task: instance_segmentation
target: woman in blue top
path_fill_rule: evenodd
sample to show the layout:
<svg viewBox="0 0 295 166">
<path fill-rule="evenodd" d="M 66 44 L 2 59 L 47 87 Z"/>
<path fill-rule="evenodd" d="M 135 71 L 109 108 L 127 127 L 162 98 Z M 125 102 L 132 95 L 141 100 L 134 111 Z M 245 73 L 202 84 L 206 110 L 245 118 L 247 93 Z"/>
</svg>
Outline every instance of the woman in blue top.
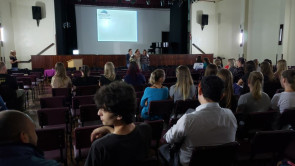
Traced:
<svg viewBox="0 0 295 166">
<path fill-rule="evenodd" d="M 163 86 L 162 83 L 164 82 L 165 78 L 165 74 L 164 70 L 160 69 L 156 69 L 156 70 L 152 72 L 150 77 L 149 82 L 152 86 L 151 87 L 147 87 L 145 90 L 142 98 L 140 104 L 143 108 L 141 113 L 141 117 L 144 119 L 154 120 L 159 119 L 161 118 L 156 116 L 152 117 L 149 117 L 148 112 L 149 103 L 152 101 L 155 101 L 168 99 L 168 88 Z"/>
</svg>

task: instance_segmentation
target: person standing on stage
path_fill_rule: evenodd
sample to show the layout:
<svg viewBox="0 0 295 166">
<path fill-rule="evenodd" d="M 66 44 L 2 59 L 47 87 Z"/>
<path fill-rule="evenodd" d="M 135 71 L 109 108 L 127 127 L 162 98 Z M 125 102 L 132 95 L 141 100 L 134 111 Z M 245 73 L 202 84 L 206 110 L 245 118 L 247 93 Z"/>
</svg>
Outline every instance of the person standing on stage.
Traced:
<svg viewBox="0 0 295 166">
<path fill-rule="evenodd" d="M 130 60 L 130 59 L 132 55 L 132 49 L 129 49 L 127 54 L 126 55 L 126 64 L 127 68 L 129 68 Z"/>
<path fill-rule="evenodd" d="M 12 68 L 10 68 L 14 71 L 17 71 L 18 70 L 18 66 L 19 60 L 17 60 L 16 55 L 16 51 L 15 50 L 11 50 L 10 53 L 10 63 L 12 64 Z"/>
</svg>

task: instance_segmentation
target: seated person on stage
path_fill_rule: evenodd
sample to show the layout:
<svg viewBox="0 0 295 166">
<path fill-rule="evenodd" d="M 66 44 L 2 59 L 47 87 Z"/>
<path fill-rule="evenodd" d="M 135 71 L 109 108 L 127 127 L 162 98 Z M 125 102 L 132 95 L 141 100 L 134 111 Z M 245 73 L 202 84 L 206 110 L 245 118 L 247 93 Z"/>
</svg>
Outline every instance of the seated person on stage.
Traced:
<svg viewBox="0 0 295 166">
<path fill-rule="evenodd" d="M 15 78 L 7 74 L 7 69 L 4 62 L 0 62 L 0 94 L 5 102 L 8 109 L 17 109 L 23 111 L 24 111 L 25 93 L 26 92 L 22 89 L 18 89 L 18 87 L 17 82 Z"/>
<path fill-rule="evenodd" d="M 146 80 L 144 76 L 140 71 L 138 66 L 136 62 L 132 61 L 131 60 L 126 76 L 125 74 L 124 80 L 125 82 L 134 86 L 141 86 L 145 84 L 146 82 Z"/>
<path fill-rule="evenodd" d="M 98 85 L 98 83 L 97 78 L 89 76 L 90 74 L 90 70 L 88 66 L 87 65 L 83 65 L 80 70 L 81 70 L 81 72 L 82 76 L 80 77 L 76 77 L 73 81 L 73 85 L 76 86 L 85 86 L 94 85 Z"/>
<path fill-rule="evenodd" d="M 52 88 L 71 88 L 72 84 L 71 79 L 66 75 L 66 71 L 63 63 L 59 62 L 57 62 L 55 66 L 55 72 L 56 72 L 54 76 L 52 77 L 51 84 Z"/>
<path fill-rule="evenodd" d="M 269 110 L 270 106 L 270 99 L 268 95 L 262 91 L 263 83 L 263 76 L 261 72 L 258 72 L 254 71 L 250 73 L 248 80 L 248 85 L 250 90 L 251 91 L 243 95 L 241 95 L 238 101 L 238 107 L 237 111 L 240 112 L 248 113 L 253 112 L 264 112 Z"/>
<path fill-rule="evenodd" d="M 99 82 L 99 86 L 107 85 L 114 81 L 119 80 L 120 80 L 120 77 L 117 75 L 116 74 L 114 64 L 111 62 L 107 62 L 104 66 L 104 75 L 101 75 Z"/>
<path fill-rule="evenodd" d="M 161 118 L 157 116 L 151 117 L 148 114 L 148 110 L 150 102 L 153 101 L 165 100 L 168 99 L 168 88 L 162 85 L 165 79 L 165 74 L 164 70 L 160 69 L 157 69 L 151 73 L 150 79 L 149 81 L 152 86 L 151 87 L 147 87 L 144 91 L 143 98 L 142 96 L 140 104 L 142 107 L 141 118 L 153 120 L 159 119 Z"/>
<path fill-rule="evenodd" d="M 237 128 L 237 122 L 235 117 L 231 110 L 225 108 L 221 108 L 218 103 L 223 95 L 223 87 L 224 89 L 223 81 L 219 77 L 215 76 L 205 76 L 201 81 L 198 88 L 198 99 L 201 105 L 196 108 L 193 112 L 183 115 L 172 128 L 170 128 L 164 136 L 165 140 L 170 144 L 177 143 L 182 143 L 181 146 L 179 156 L 181 165 L 185 166 L 189 165 L 190 159 L 193 151 L 195 147 L 202 146 L 213 146 L 228 143 L 235 141 L 235 137 Z M 170 152 L 166 147 L 168 146 L 163 145 L 159 150 L 162 157 L 164 157 L 167 161 L 166 154 Z"/>
<path fill-rule="evenodd" d="M 4 111 L 0 112 L 0 165 L 3 166 L 59 166 L 60 164 L 53 160 L 48 160 L 44 159 L 42 152 L 36 148 L 37 142 L 37 136 L 35 130 L 35 125 L 28 115 L 18 111 L 13 110 Z"/>
<path fill-rule="evenodd" d="M 102 86 L 95 95 L 94 99 L 99 109 L 98 114 L 104 126 L 96 129 L 92 132 L 91 137 L 92 145 L 84 166 L 138 166 L 145 161 L 148 156 L 149 147 L 151 138 L 151 130 L 150 126 L 144 123 L 135 126 L 133 122 L 136 108 L 136 97 L 135 92 L 132 86 L 120 81 L 116 81 L 108 85 Z"/>
<path fill-rule="evenodd" d="M 186 66 L 182 66 L 182 65 L 178 67 L 177 66 L 176 73 L 177 80 L 176 84 L 171 86 L 169 92 L 170 97 L 176 102 L 178 100 L 196 99 L 196 88 L 193 82 L 189 68 Z"/>
<path fill-rule="evenodd" d="M 275 94 L 272 99 L 271 102 L 271 107 L 276 110 L 279 110 L 281 114 L 282 113 L 283 113 L 285 109 L 294 109 L 295 107 L 295 70 L 286 70 L 282 73 L 281 78 L 281 80 L 280 81 L 283 88 L 284 88 L 284 92 Z"/>
<path fill-rule="evenodd" d="M 193 69 L 197 70 L 202 69 L 204 68 L 204 64 L 202 60 L 201 56 L 198 56 L 196 59 L 196 63 L 194 63 Z"/>
</svg>

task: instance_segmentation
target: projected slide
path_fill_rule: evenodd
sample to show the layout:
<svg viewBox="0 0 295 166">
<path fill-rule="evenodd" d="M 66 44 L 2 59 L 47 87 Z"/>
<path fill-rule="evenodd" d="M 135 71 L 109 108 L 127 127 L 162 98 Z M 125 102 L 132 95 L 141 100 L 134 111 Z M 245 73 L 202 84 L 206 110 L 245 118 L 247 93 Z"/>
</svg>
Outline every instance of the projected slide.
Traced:
<svg viewBox="0 0 295 166">
<path fill-rule="evenodd" d="M 130 42 L 137 42 L 137 11 L 115 10 L 97 9 L 97 23 L 98 41 L 118 41 L 123 42 L 121 41 Z"/>
</svg>

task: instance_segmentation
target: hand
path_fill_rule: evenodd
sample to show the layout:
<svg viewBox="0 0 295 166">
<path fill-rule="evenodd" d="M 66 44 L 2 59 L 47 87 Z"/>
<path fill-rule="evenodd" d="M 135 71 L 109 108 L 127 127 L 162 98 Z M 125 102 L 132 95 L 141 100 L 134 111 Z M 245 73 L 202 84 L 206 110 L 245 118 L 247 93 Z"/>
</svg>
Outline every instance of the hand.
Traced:
<svg viewBox="0 0 295 166">
<path fill-rule="evenodd" d="M 148 101 L 146 99 L 145 104 L 146 107 L 148 105 Z"/>
<path fill-rule="evenodd" d="M 243 84 L 243 80 L 241 79 L 239 79 L 237 83 L 237 85 L 242 86 Z"/>
<path fill-rule="evenodd" d="M 92 142 L 97 139 L 100 138 L 109 133 L 112 133 L 113 132 L 113 128 L 108 126 L 104 126 L 97 128 L 94 130 L 93 131 L 91 134 L 91 139 L 90 137 L 91 142 Z"/>
<path fill-rule="evenodd" d="M 18 59 L 16 62 L 20 62 Z"/>
</svg>

